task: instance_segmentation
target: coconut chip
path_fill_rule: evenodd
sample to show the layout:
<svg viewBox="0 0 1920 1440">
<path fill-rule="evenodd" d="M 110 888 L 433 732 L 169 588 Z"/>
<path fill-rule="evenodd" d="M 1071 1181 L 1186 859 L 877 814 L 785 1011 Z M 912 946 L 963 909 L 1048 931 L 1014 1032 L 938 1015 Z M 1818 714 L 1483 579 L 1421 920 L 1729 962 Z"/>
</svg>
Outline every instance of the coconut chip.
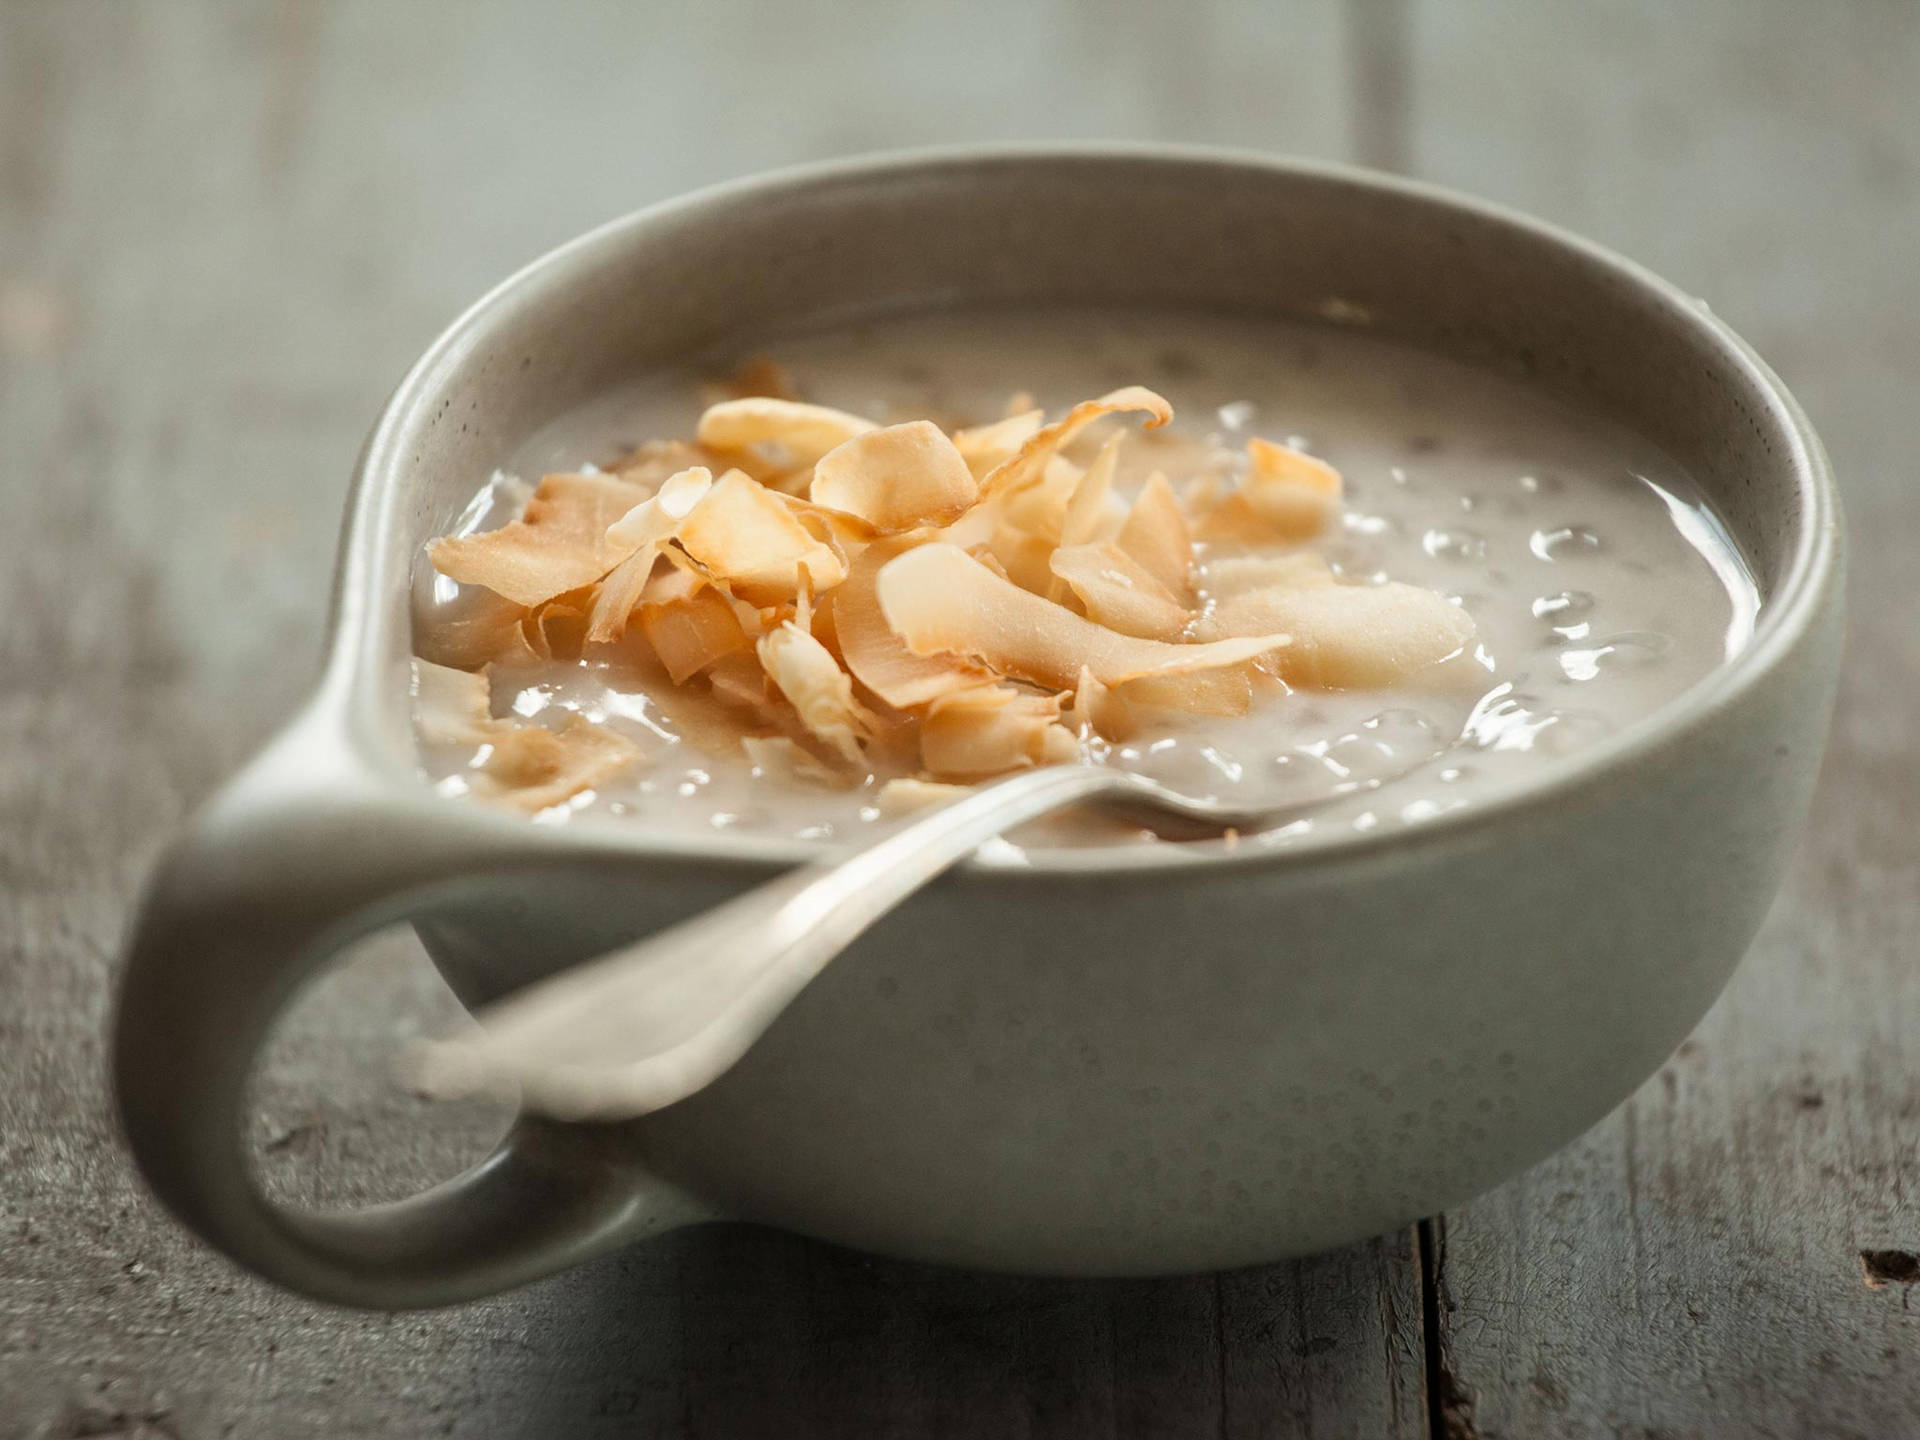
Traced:
<svg viewBox="0 0 1920 1440">
<path fill-rule="evenodd" d="M 679 523 L 675 535 L 678 545 L 715 575 L 736 596 L 761 606 L 790 602 L 795 598 L 797 569 L 804 565 L 823 589 L 839 583 L 846 575 L 846 564 L 830 545 L 809 531 L 782 500 L 739 471 L 731 471 L 715 482 Z"/>
<path fill-rule="evenodd" d="M 543 477 L 520 519 L 498 529 L 469 536 L 447 536 L 428 545 L 428 556 L 437 571 L 460 583 L 483 586 L 515 603 L 531 607 L 599 580 L 631 554 L 634 547 L 608 538 L 608 527 L 648 496 L 644 489 L 608 475 L 554 474 Z"/>
<path fill-rule="evenodd" d="M 1050 554 L 1051 573 L 1074 592 L 1090 619 L 1122 634 L 1174 642 L 1183 634 L 1193 615 L 1147 568 L 1113 542 L 1060 547 Z"/>
<path fill-rule="evenodd" d="M 641 751 L 622 735 L 572 711 L 558 731 L 513 718 L 495 718 L 491 713 L 491 685 L 485 673 L 469 673 L 415 659 L 413 663 L 413 689 L 416 727 L 422 739 L 431 743 L 478 747 L 476 757 L 466 776 L 471 791 L 533 813 L 563 802 L 581 791 L 599 785 L 640 759 Z"/>
<path fill-rule="evenodd" d="M 1469 614 L 1437 593 L 1406 584 L 1392 582 L 1380 584 L 1287 584 L 1243 591 L 1224 600 L 1199 624 L 1202 635 L 1214 638 L 1286 628 L 1295 643 L 1274 658 L 1279 675 L 1290 683 L 1328 688 L 1366 688 L 1384 686 L 1450 657 L 1472 643 L 1477 630 Z"/>
<path fill-rule="evenodd" d="M 818 505 L 859 518 L 880 533 L 894 533 L 930 525 L 943 525 L 961 516 L 976 500 L 979 489 L 963 455 L 936 425 L 923 420 L 866 432 L 838 445 L 814 464 L 809 496 Z"/>
<path fill-rule="evenodd" d="M 1239 489 L 1230 494 L 1207 518 L 1206 528 L 1209 535 L 1255 540 L 1299 540 L 1318 534 L 1340 510 L 1343 488 L 1340 472 L 1326 462 L 1291 448 L 1256 437 L 1247 440 L 1249 469 Z"/>
<path fill-rule="evenodd" d="M 1000 578 L 963 551 L 937 542 L 909 550 L 888 562 L 877 575 L 877 596 L 888 624 L 916 655 L 953 654 L 976 658 L 998 671 L 1056 689 L 1072 688 L 1084 664 L 1101 683 L 1112 685 L 1146 675 L 1168 675 L 1242 664 L 1290 643 L 1286 633 L 1230 638 L 1207 644 L 1171 644 L 1127 636 L 1076 615 Z"/>
<path fill-rule="evenodd" d="M 787 464 L 796 467 L 811 464 L 852 437 L 877 429 L 872 421 L 831 408 L 784 399 L 755 396 L 726 401 L 709 407 L 698 422 L 697 438 L 701 444 L 716 450 L 735 452 L 763 446 L 779 446 Z"/>
<path fill-rule="evenodd" d="M 913 548 L 917 537 L 902 537 L 873 544 L 855 559 L 847 580 L 833 595 L 834 626 L 846 666 L 859 683 L 885 704 L 905 711 L 953 691 L 982 685 L 994 679 L 992 673 L 952 655 L 915 655 L 891 629 L 880 607 L 877 591 L 878 572 L 891 560 Z"/>
<path fill-rule="evenodd" d="M 1126 386 L 1098 398 L 1075 405 L 1062 420 L 1034 432 L 1010 458 L 987 473 L 979 485 L 983 498 L 1015 491 L 1039 479 L 1054 456 L 1085 427 L 1105 415 L 1130 412 L 1147 412 L 1147 429 L 1168 425 L 1174 416 L 1170 405 L 1159 394 L 1140 386 Z"/>
<path fill-rule="evenodd" d="M 869 728 L 868 716 L 853 696 L 852 681 L 823 644 L 799 624 L 790 619 L 758 640 L 756 651 L 769 679 L 795 710 L 804 728 L 849 763 L 858 764 L 862 757 L 861 742 Z"/>
<path fill-rule="evenodd" d="M 920 728 L 922 762 L 932 775 L 975 779 L 1039 765 L 1071 763 L 1079 758 L 1078 746 L 1071 732 L 1059 723 L 1060 705 L 1057 697 L 1037 695 L 1008 685 L 992 685 L 949 694 L 930 703 Z"/>
</svg>

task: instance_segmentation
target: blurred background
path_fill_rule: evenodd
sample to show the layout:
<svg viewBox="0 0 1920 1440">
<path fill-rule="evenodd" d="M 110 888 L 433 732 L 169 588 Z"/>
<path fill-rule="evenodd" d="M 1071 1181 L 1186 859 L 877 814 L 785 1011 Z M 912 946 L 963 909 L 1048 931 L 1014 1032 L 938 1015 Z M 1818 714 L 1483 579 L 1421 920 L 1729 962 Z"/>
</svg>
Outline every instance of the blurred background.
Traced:
<svg viewBox="0 0 1920 1440">
<path fill-rule="evenodd" d="M 1896 1 L 1545 4 L 1538 1 L 842 0 L 842 4 L 0 0 L 0 714 L 0 1436 L 136 1435 L 832 1433 L 837 1426 L 1009 1434 L 1716 1434 L 1748 1405 L 1795 1433 L 1920 1433 L 1912 1328 L 1862 1286 L 1854 1255 L 1868 1243 L 1920 1243 L 1899 1185 L 1920 1103 L 1916 1040 L 1912 721 L 1920 654 L 1907 583 L 1920 435 L 1920 11 Z M 1400 171 L 1529 210 L 1621 250 L 1710 301 L 1792 384 L 1828 440 L 1858 543 L 1854 650 L 1825 793 L 1790 893 L 1693 1051 L 1575 1150 L 1449 1221 L 1449 1272 L 1411 1242 L 1263 1274 L 1242 1311 L 1209 1281 L 1128 1290 L 955 1280 L 765 1236 L 673 1241 L 457 1316 L 343 1317 L 267 1292 L 179 1237 L 130 1177 L 103 1094 L 101 1040 L 126 908 L 165 836 L 294 706 L 314 672 L 346 476 L 367 425 L 411 359 L 468 302 L 520 264 L 599 221 L 691 188 L 785 164 L 881 148 L 1042 137 L 1176 140 L 1303 154 Z M 265 1087 L 259 1137 L 277 1182 L 301 1194 L 364 1198 L 451 1171 L 498 1121 L 479 1109 L 429 1120 L 383 1081 L 392 1039 L 446 1004 L 404 948 L 388 947 L 304 1008 Z"/>
</svg>

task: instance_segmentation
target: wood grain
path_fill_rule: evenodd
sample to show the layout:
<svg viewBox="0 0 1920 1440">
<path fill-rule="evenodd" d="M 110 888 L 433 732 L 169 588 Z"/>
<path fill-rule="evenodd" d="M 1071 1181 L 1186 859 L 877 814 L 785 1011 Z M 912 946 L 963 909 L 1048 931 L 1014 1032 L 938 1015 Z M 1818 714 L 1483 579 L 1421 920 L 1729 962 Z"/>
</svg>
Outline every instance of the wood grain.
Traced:
<svg viewBox="0 0 1920 1440">
<path fill-rule="evenodd" d="M 945 14 L 877 3 L 843 7 L 831 21 L 761 5 L 524 7 L 502 4 L 25 4 L 0 5 L 0 586 L 11 622 L 0 633 L 0 1124 L 0 1437 L 835 1435 L 1414 1436 L 1425 1433 L 1420 1302 L 1411 1234 L 1295 1265 L 1165 1282 L 1104 1285 L 993 1279 L 891 1264 L 736 1226 L 680 1235 L 460 1312 L 384 1317 L 319 1309 L 243 1277 L 181 1233 L 140 1189 L 117 1142 L 104 1090 L 102 1043 L 120 932 L 140 877 L 187 810 L 289 711 L 312 674 L 347 467 L 386 389 L 436 329 L 502 273 L 607 215 L 728 175 L 841 151 L 999 135 L 1136 133 L 1344 149 L 1349 121 L 1337 14 L 1295 16 L 1279 85 L 1261 53 L 1282 18 L 1259 6 L 979 5 Z M 387 1082 L 393 1043 L 453 1003 L 408 941 L 385 937 L 301 1004 L 263 1073 L 255 1124 L 270 1187 L 302 1201 L 364 1201 L 408 1192 L 483 1154 L 502 1117 L 481 1107 L 429 1114 Z"/>
<path fill-rule="evenodd" d="M 1920 1252 L 1912 1188 L 1920 1143 L 1920 778 L 1911 735 L 1920 682 L 1920 630 L 1907 589 L 1920 508 L 1913 457 L 1920 452 L 1920 135 L 1912 121 L 1920 42 L 1912 10 L 1870 5 L 1741 5 L 1541 12 L 1522 4 L 1419 11 L 1412 82 L 1416 165 L 1431 176 L 1515 201 L 1619 246 L 1702 295 L 1761 349 L 1795 388 L 1823 433 L 1844 488 L 1853 538 L 1852 629 L 1844 687 L 1823 782 L 1795 872 L 1753 951 L 1713 1014 L 1673 1060 L 1606 1123 L 1528 1176 L 1446 1218 L 1438 1281 L 1453 1436 L 1887 1436 L 1920 1434 L 1919 1323 L 1910 1282 L 1865 1283 L 1861 1251 Z"/>
<path fill-rule="evenodd" d="M 1916 713 L 1920 635 L 1906 594 L 1920 446 L 1920 133 L 1912 123 L 1920 28 L 1904 6 L 1766 1 L 1586 7 L 1359 0 L 1333 5 L 1095 3 L 803 7 L 332 3 L 115 5 L 99 0 L 0 3 L 0 598 L 0 1135 L 0 1437 L 325 1435 L 1890 1436 L 1920 1432 L 1911 1256 L 1920 1230 L 1907 1188 L 1920 1138 Z M 503 272 L 599 219 L 700 183 L 796 160 L 887 145 L 1046 135 L 1204 140 L 1388 163 L 1540 212 L 1629 252 L 1706 297 L 1758 345 L 1807 403 L 1844 479 L 1855 538 L 1855 626 L 1836 740 L 1799 867 L 1754 953 L 1704 1028 L 1630 1104 L 1558 1158 L 1413 1236 L 1260 1271 L 1137 1285 L 1018 1281 L 900 1266 L 741 1227 L 686 1233 L 460 1312 L 376 1318 L 310 1307 L 239 1275 L 178 1232 L 130 1175 L 104 1098 L 101 1046 L 120 931 L 141 875 L 184 813 L 286 714 L 311 676 L 346 467 L 385 390 L 440 324 Z M 471 1160 L 501 1123 L 484 1106 L 428 1115 L 385 1082 L 391 1044 L 453 1003 L 407 942 L 385 939 L 303 1005 L 264 1073 L 256 1123 L 270 1183 L 293 1198 L 359 1200 L 406 1192 Z"/>
</svg>

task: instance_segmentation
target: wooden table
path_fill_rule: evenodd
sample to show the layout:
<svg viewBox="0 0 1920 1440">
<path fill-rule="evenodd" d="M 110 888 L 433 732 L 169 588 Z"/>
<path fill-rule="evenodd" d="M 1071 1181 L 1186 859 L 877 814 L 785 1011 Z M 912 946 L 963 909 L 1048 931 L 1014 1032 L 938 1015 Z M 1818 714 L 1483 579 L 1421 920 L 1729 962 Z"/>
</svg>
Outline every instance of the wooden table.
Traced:
<svg viewBox="0 0 1920 1440">
<path fill-rule="evenodd" d="M 1914 745 L 1920 658 L 1913 594 L 1920 512 L 1920 17 L 1900 4 L 1371 4 L 1329 7 L 975 0 L 969 6 L 214 4 L 13 0 L 0 6 L 0 706 L 0 1436 L 1106 1436 L 1895 1436 L 1920 1434 L 1919 1221 L 1907 1194 L 1920 1135 L 1920 810 Z M 316 1308 L 246 1278 L 178 1233 L 129 1173 L 103 1089 L 102 1037 L 127 903 L 166 835 L 295 702 L 312 673 L 347 466 L 388 385 L 458 307 L 516 264 L 599 219 L 710 180 L 822 155 L 909 143 L 1028 135 L 1174 137 L 1361 159 L 1513 202 L 1613 244 L 1710 299 L 1797 387 L 1844 476 L 1856 549 L 1851 655 L 1824 786 L 1792 880 L 1745 966 L 1701 1030 L 1626 1105 L 1564 1153 L 1466 1208 L 1353 1250 L 1265 1270 L 1141 1284 L 1031 1282 L 923 1271 L 736 1226 L 680 1235 L 462 1311 L 377 1317 Z M 450 1005 L 419 957 L 393 943 L 326 984 L 290 1025 L 261 1091 L 259 1133 L 275 1182 L 309 1199 L 396 1195 L 477 1155 L 500 1118 L 480 1108 L 428 1114 L 384 1079 L 394 1039 Z"/>
</svg>

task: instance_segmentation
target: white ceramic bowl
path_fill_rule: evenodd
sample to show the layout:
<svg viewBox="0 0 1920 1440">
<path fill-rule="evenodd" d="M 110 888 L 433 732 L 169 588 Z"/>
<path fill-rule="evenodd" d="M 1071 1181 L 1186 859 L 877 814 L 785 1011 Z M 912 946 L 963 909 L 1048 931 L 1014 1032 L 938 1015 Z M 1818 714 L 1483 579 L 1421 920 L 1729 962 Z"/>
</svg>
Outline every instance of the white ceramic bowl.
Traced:
<svg viewBox="0 0 1920 1440">
<path fill-rule="evenodd" d="M 361 458 L 339 573 L 330 658 L 313 702 L 194 822 L 151 884 L 131 945 L 116 1034 L 118 1096 L 135 1154 L 158 1193 L 193 1227 L 244 1264 L 314 1296 L 378 1306 L 441 1303 L 505 1287 L 661 1227 L 716 1214 L 756 1220 L 888 1254 L 997 1269 L 1078 1274 L 1169 1273 L 1267 1260 L 1351 1241 L 1456 1203 L 1548 1153 L 1598 1119 L 1662 1061 L 1720 991 L 1774 895 L 1818 765 L 1841 641 L 1840 526 L 1826 459 L 1798 406 L 1755 354 L 1702 306 L 1630 263 L 1538 222 L 1402 180 L 1252 156 L 1136 148 L 936 153 L 828 165 L 723 187 L 618 220 L 543 258 L 482 299 L 435 343 L 391 398 Z M 1288 852 L 1191 855 L 1169 847 L 1036 853 L 1031 869 L 960 867 L 836 960 L 737 1068 L 700 1095 L 630 1126 L 520 1125 L 476 1171 L 399 1205 L 326 1216 L 278 1210 L 256 1188 L 242 1142 L 244 1083 L 264 1031 L 301 980 L 353 936 L 411 918 L 457 992 L 476 1003 L 712 904 L 812 852 L 778 839 L 666 839 L 613 819 L 542 828 L 432 795 L 418 775 L 408 718 L 409 579 L 424 540 L 444 530 L 477 482 L 526 436 L 611 383 L 731 336 L 907 307 L 1034 299 L 1192 306 L 1298 319 L 1363 316 L 1376 331 L 1532 379 L 1637 427 L 1692 471 L 1747 554 L 1765 597 L 1752 646 L 1669 706 L 1535 780 L 1417 829 L 1325 837 Z"/>
</svg>

